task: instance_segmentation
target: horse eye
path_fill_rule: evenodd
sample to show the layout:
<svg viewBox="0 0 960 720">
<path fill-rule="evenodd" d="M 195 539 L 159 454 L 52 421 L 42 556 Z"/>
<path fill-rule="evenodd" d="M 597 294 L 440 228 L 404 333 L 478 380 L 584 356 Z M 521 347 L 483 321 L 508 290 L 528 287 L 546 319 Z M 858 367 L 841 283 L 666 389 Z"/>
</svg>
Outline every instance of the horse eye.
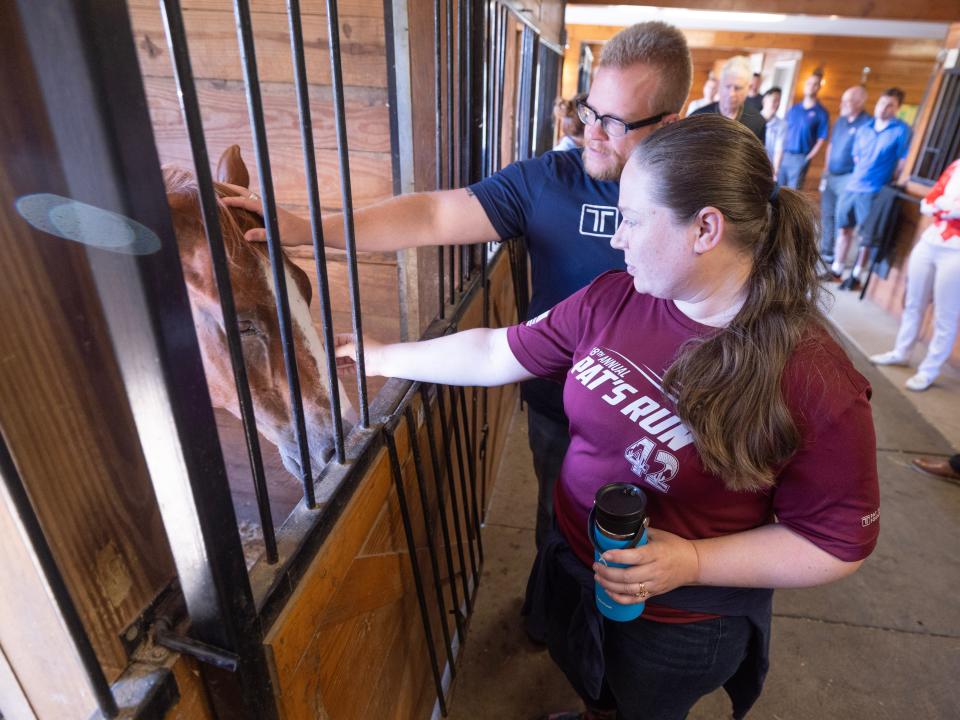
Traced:
<svg viewBox="0 0 960 720">
<path fill-rule="evenodd" d="M 254 322 L 250 320 L 246 320 L 238 319 L 238 329 L 241 336 L 254 336 L 258 334 L 258 331 Z"/>
</svg>

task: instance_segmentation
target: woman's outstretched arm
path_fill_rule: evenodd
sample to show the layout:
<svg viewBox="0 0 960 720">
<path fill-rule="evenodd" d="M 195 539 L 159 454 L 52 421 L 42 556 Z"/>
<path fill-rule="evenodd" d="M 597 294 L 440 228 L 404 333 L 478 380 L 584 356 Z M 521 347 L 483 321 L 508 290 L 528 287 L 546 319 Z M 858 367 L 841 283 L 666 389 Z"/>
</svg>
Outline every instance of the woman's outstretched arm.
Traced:
<svg viewBox="0 0 960 720">
<path fill-rule="evenodd" d="M 425 341 L 405 343 L 383 344 L 365 337 L 363 343 L 366 374 L 453 385 L 478 386 L 497 386 L 530 379 L 534 376 L 516 360 L 508 344 L 506 328 L 493 329 L 477 328 Z M 356 357 L 356 348 L 352 334 L 337 337 L 336 356 L 352 362 Z"/>
</svg>

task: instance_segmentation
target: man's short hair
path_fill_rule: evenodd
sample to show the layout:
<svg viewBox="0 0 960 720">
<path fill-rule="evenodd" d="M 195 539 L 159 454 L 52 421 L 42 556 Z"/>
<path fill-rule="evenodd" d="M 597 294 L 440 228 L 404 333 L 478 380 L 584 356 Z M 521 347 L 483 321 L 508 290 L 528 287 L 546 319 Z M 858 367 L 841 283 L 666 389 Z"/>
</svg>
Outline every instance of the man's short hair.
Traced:
<svg viewBox="0 0 960 720">
<path fill-rule="evenodd" d="M 884 96 L 892 97 L 896 99 L 899 105 L 903 104 L 905 98 L 905 94 L 903 90 L 897 87 L 893 87 L 884 91 L 882 94 Z"/>
<path fill-rule="evenodd" d="M 692 61 L 685 37 L 677 28 L 662 22 L 652 21 L 633 25 L 620 32 L 604 44 L 600 59 L 600 67 L 609 67 L 625 69 L 636 64 L 651 65 L 659 71 L 655 110 L 678 114 L 684 104 L 691 88 L 693 75 Z"/>
<path fill-rule="evenodd" d="M 725 75 L 735 75 L 749 79 L 752 75 L 751 65 L 749 59 L 745 56 L 741 55 L 730 58 L 723 66 L 721 73 L 721 77 Z"/>
<path fill-rule="evenodd" d="M 782 91 L 781 87 L 777 86 L 773 86 L 763 93 L 762 96 L 764 98 L 769 95 L 776 93 L 782 96 Z"/>
</svg>

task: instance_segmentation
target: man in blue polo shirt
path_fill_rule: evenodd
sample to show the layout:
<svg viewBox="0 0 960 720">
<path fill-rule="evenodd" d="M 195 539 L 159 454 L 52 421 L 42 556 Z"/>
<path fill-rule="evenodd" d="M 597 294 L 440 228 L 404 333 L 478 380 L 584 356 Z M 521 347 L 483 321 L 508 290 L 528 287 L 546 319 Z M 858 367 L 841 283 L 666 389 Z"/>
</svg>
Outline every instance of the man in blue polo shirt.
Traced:
<svg viewBox="0 0 960 720">
<path fill-rule="evenodd" d="M 909 150 L 911 135 L 910 127 L 896 117 L 904 98 L 904 92 L 898 88 L 890 88 L 883 93 L 875 104 L 873 121 L 863 125 L 856 132 L 853 149 L 854 169 L 845 190 L 837 202 L 836 225 L 845 231 L 838 235 L 834 260 L 831 269 L 834 275 L 842 273 L 844 260 L 855 229 L 862 226 L 879 191 L 901 173 Z M 841 285 L 841 289 L 856 290 L 861 286 L 860 278 L 864 268 L 869 248 L 861 244 L 852 273 Z"/>
<path fill-rule="evenodd" d="M 791 107 L 786 116 L 786 129 L 782 151 L 774 162 L 774 170 L 779 184 L 794 189 L 801 189 L 810 163 L 826 142 L 829 130 L 829 113 L 817 99 L 822 81 L 822 73 L 814 72 L 805 82 L 803 100 Z"/>
<path fill-rule="evenodd" d="M 843 92 L 840 104 L 840 115 L 833 127 L 826 153 L 826 167 L 820 183 L 822 236 L 821 243 L 821 256 L 827 265 L 833 264 L 836 235 L 835 218 L 837 201 L 846 188 L 854 168 L 853 149 L 855 136 L 858 129 L 871 121 L 871 116 L 863 110 L 867 97 L 866 89 L 861 85 L 854 85 Z M 840 279 L 840 275 L 834 275 L 831 271 L 830 279 Z"/>
</svg>

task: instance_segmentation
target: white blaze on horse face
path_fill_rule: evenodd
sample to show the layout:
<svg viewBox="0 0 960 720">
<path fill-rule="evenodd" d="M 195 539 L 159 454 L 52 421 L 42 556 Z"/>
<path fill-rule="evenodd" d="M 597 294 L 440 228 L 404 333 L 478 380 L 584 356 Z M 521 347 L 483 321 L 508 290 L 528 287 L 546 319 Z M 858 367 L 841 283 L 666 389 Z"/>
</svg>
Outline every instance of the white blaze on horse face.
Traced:
<svg viewBox="0 0 960 720">
<path fill-rule="evenodd" d="M 314 326 L 307 301 L 297 290 L 298 286 L 284 263 L 284 270 L 292 322 L 299 330 L 306 343 L 306 347 L 317 368 L 321 384 L 327 397 L 330 393 L 328 374 L 326 370 L 326 357 L 323 343 Z M 352 425 L 357 419 L 357 414 L 343 389 L 342 385 L 338 382 L 338 392 L 341 409 L 341 417 Z M 268 258 L 258 254 L 260 265 L 272 296 L 276 293 L 274 281 Z"/>
</svg>

